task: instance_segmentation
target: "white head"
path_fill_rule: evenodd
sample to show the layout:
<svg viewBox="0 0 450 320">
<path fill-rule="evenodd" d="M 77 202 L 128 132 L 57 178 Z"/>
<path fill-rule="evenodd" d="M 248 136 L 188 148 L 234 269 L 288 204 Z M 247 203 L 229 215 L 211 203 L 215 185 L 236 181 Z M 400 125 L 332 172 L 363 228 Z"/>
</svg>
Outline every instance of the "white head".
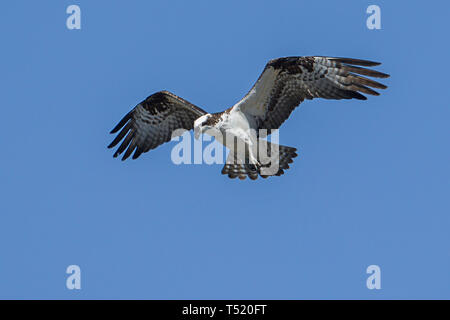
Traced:
<svg viewBox="0 0 450 320">
<path fill-rule="evenodd" d="M 208 130 L 212 129 L 217 121 L 216 116 L 208 113 L 200 117 L 194 121 L 194 135 L 195 139 L 198 139 L 200 135 L 201 134 Z"/>
</svg>

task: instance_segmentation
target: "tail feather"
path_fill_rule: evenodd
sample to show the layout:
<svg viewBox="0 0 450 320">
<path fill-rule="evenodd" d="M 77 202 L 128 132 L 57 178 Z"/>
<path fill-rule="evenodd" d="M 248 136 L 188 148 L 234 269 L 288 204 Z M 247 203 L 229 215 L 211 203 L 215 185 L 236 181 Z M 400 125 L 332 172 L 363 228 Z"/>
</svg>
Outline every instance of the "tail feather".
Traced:
<svg viewBox="0 0 450 320">
<path fill-rule="evenodd" d="M 286 170 L 290 168 L 289 164 L 293 162 L 293 158 L 297 157 L 299 155 L 296 153 L 297 149 L 296 148 L 285 146 L 279 145 L 279 154 L 278 171 L 273 175 L 278 176 L 280 176 L 284 174 L 284 170 Z M 260 173 L 260 174 L 262 178 L 266 178 L 270 176 L 271 175 L 267 175 L 263 173 Z M 268 148 L 268 153 L 270 156 L 271 148 Z M 270 147 L 270 143 L 269 146 Z"/>
<path fill-rule="evenodd" d="M 279 157 L 278 163 L 274 164 L 271 163 L 265 164 L 256 163 L 256 164 L 249 163 L 248 158 L 245 160 L 241 160 L 234 154 L 230 154 L 227 159 L 227 162 L 222 170 L 222 174 L 227 175 L 230 179 L 238 178 L 243 181 L 248 176 L 250 179 L 255 180 L 260 176 L 263 178 L 267 178 L 272 175 L 276 176 L 280 176 L 284 174 L 284 171 L 290 168 L 289 164 L 293 162 L 293 158 L 297 157 L 296 148 L 279 145 L 278 147 Z M 267 175 L 268 168 L 274 168 L 278 171 Z M 267 153 L 270 158 L 271 144 L 267 142 L 268 149 Z"/>
<path fill-rule="evenodd" d="M 246 179 L 247 175 L 250 179 L 254 180 L 258 178 L 259 171 L 258 170 L 256 166 L 251 164 L 237 163 L 226 163 L 222 170 L 222 174 L 227 175 L 228 175 L 229 178 L 233 179 L 237 177 L 241 180 L 242 180 Z"/>
</svg>

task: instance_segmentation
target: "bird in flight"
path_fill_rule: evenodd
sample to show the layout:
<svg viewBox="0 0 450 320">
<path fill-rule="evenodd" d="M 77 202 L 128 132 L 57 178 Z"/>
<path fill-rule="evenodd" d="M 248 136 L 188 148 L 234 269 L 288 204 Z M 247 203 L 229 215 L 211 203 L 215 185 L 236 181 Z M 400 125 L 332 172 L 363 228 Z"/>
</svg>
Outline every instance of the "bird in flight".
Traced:
<svg viewBox="0 0 450 320">
<path fill-rule="evenodd" d="M 334 99 L 368 99 L 362 94 L 377 95 L 380 94 L 371 88 L 386 89 L 385 85 L 368 78 L 389 78 L 387 74 L 367 68 L 379 65 L 381 63 L 358 59 L 315 56 L 306 57 L 286 57 L 270 60 L 266 65 L 261 75 L 251 89 L 239 102 L 222 112 L 211 114 L 170 92 L 162 91 L 152 94 L 133 109 L 112 129 L 111 134 L 119 133 L 107 148 L 113 148 L 123 139 L 114 156 L 114 158 L 125 152 L 121 160 L 127 159 L 131 154 L 134 160 L 144 153 L 170 140 L 174 131 L 178 129 L 193 130 L 197 139 L 202 132 L 211 135 L 230 150 L 226 163 L 221 173 L 233 178 L 244 179 L 248 177 L 253 180 L 260 176 L 264 178 L 282 175 L 296 155 L 296 148 L 273 144 L 263 139 L 274 130 L 279 128 L 297 106 L 306 99 L 311 100 L 315 98 Z M 268 174 L 265 170 L 268 166 L 258 151 L 260 144 L 271 160 L 276 162 L 275 170 Z M 238 152 L 237 141 L 244 145 L 245 152 Z M 276 156 L 272 157 L 271 150 L 277 150 Z"/>
</svg>

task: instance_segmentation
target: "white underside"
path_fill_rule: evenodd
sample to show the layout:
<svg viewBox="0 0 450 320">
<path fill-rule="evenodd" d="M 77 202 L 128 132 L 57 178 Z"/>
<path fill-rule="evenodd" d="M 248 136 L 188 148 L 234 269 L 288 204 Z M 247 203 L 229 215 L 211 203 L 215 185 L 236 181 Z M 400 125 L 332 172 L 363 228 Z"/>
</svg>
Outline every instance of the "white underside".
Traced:
<svg viewBox="0 0 450 320">
<path fill-rule="evenodd" d="M 213 127 L 203 132 L 215 137 L 217 141 L 226 147 L 232 152 L 236 152 L 238 156 L 243 155 L 244 145 L 249 146 L 249 159 L 252 164 L 257 164 L 258 140 L 256 133 L 257 127 L 257 123 L 255 117 L 263 117 L 266 112 L 267 103 L 270 94 L 275 82 L 278 73 L 272 68 L 267 68 L 258 81 L 246 96 L 240 101 L 232 107 L 231 112 L 225 112 L 222 116 L 221 120 Z M 233 137 L 237 137 L 238 140 L 237 147 Z M 226 134 L 225 143 L 224 142 L 223 131 Z M 200 124 L 203 121 L 199 120 Z"/>
</svg>

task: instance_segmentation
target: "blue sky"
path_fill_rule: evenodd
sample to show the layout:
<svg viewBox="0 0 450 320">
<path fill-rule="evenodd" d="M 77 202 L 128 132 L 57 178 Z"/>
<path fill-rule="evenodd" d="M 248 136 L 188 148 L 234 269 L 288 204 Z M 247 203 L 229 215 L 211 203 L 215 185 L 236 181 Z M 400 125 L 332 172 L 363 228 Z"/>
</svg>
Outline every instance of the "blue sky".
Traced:
<svg viewBox="0 0 450 320">
<path fill-rule="evenodd" d="M 0 298 L 59 299 L 339 299 L 450 298 L 450 176 L 448 63 L 449 45 L 444 39 L 450 5 L 444 2 L 376 1 L 159 1 L 72 1 L 7 1 L 2 6 L 0 23 L 2 48 L 0 85 L 2 109 L 0 175 Z M 384 82 L 390 87 L 380 96 L 364 101 L 339 101 L 317 100 L 303 103 L 280 129 L 280 143 L 299 148 L 299 156 L 284 177 L 253 181 L 231 180 L 220 174 L 222 165 L 174 165 L 170 160 L 171 143 L 141 156 L 138 160 L 122 162 L 112 158 L 112 150 L 105 149 L 112 138 L 108 131 L 137 103 L 155 91 L 167 89 L 209 111 L 218 112 L 237 102 L 250 88 L 269 59 L 293 55 L 330 55 L 383 61 L 378 70 L 392 74 Z M 66 29 L 66 7 L 72 4 L 80 5 L 82 15 L 81 30 Z M 66 267 L 73 264 L 81 266 L 81 290 L 66 289 Z M 373 263 L 381 268 L 381 290 L 366 289 L 366 268 Z M 368 30 L 366 8 L 372 4 L 380 5 L 382 30 Z"/>
</svg>

